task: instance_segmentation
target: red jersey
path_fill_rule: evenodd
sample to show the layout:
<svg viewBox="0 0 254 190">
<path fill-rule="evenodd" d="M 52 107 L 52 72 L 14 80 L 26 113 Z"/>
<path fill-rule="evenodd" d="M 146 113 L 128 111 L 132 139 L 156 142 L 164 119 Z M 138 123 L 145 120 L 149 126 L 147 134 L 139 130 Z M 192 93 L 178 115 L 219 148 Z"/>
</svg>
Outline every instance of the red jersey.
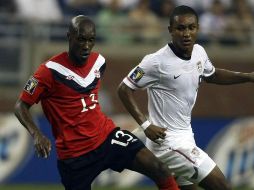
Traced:
<svg viewBox="0 0 254 190">
<path fill-rule="evenodd" d="M 76 157 L 95 149 L 104 142 L 108 135 L 115 127 L 115 126 L 111 119 L 104 115 L 101 110 L 98 101 L 98 94 L 101 76 L 105 69 L 105 60 L 103 56 L 97 53 L 92 52 L 83 66 L 75 66 L 69 58 L 67 53 L 65 52 L 53 57 L 43 64 L 40 65 L 38 69 L 28 81 L 21 95 L 21 100 L 31 105 L 40 101 L 45 115 L 51 124 L 53 133 L 55 140 L 58 157 L 59 159 L 63 159 Z"/>
</svg>

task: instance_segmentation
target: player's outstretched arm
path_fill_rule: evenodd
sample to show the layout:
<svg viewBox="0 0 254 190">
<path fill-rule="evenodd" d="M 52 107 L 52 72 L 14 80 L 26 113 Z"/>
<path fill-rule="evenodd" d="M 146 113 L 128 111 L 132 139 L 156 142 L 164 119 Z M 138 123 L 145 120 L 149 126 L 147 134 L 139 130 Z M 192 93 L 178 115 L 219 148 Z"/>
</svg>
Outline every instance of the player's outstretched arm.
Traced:
<svg viewBox="0 0 254 190">
<path fill-rule="evenodd" d="M 223 85 L 227 85 L 243 83 L 248 82 L 254 82 L 254 72 L 248 73 L 237 72 L 223 69 L 216 68 L 215 73 L 209 77 L 205 77 L 204 80 L 209 83 L 211 83 Z"/>
<path fill-rule="evenodd" d="M 49 139 L 44 136 L 34 122 L 30 113 L 29 110 L 31 106 L 28 104 L 19 99 L 18 100 L 15 105 L 14 112 L 16 116 L 22 125 L 26 128 L 33 138 L 34 140 L 34 144 L 36 152 L 39 157 L 47 158 L 49 156 L 51 149 L 51 143 Z"/>
</svg>

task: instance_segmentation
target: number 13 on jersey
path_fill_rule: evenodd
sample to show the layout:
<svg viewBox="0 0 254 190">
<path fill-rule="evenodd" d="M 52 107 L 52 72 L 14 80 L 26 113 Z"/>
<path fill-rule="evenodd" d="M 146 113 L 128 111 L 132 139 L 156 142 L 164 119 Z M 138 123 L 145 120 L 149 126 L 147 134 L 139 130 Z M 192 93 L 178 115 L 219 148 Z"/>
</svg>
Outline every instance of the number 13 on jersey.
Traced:
<svg viewBox="0 0 254 190">
<path fill-rule="evenodd" d="M 95 94 L 90 94 L 90 96 L 89 96 L 91 100 L 92 104 L 89 106 L 87 106 L 87 104 L 84 98 L 81 98 L 81 101 L 83 108 L 81 112 L 85 112 L 89 110 L 90 108 L 90 110 L 95 108 L 97 103 L 99 102 L 97 101 L 99 100 L 95 99 Z"/>
</svg>

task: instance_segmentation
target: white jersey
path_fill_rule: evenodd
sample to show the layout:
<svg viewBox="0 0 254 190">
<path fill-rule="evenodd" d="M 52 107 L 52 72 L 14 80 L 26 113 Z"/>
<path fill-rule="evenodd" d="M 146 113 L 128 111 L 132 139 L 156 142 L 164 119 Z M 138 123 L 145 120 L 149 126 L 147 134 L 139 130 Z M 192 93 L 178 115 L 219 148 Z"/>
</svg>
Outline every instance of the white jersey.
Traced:
<svg viewBox="0 0 254 190">
<path fill-rule="evenodd" d="M 172 45 L 169 44 L 152 54 L 145 56 L 141 63 L 133 69 L 123 81 L 128 86 L 133 89 L 147 89 L 148 97 L 148 103 L 149 119 L 153 124 L 167 129 L 166 134 L 166 138 L 158 144 L 146 138 L 146 145 L 153 153 L 165 163 L 167 163 L 169 168 L 178 176 L 177 181 L 179 185 L 186 185 L 194 183 L 198 183 L 208 175 L 216 165 L 212 159 L 202 150 L 196 145 L 191 125 L 191 113 L 196 100 L 199 85 L 203 77 L 211 76 L 215 72 L 215 68 L 210 61 L 203 47 L 197 44 L 194 45 L 191 57 L 188 60 L 178 56 Z"/>
<path fill-rule="evenodd" d="M 133 89 L 147 89 L 148 97 L 148 104 L 149 118 L 152 123 L 156 125 L 167 129 L 168 132 L 173 133 L 192 133 L 191 122 L 191 112 L 196 100 L 199 85 L 203 76 L 207 77 L 211 75 L 215 72 L 215 68 L 210 61 L 203 47 L 195 43 L 192 53 L 191 58 L 187 60 L 179 57 L 175 54 L 172 47 L 168 45 L 165 46 L 156 52 L 145 56 L 139 65 L 134 68 L 123 81 L 126 85 Z"/>
</svg>

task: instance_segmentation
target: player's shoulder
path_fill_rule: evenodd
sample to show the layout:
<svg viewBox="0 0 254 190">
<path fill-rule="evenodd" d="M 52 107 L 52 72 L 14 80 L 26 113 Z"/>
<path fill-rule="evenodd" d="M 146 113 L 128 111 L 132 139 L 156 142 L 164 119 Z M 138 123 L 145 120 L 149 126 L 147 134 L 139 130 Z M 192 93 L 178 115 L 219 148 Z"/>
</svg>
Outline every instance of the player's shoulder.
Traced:
<svg viewBox="0 0 254 190">
<path fill-rule="evenodd" d="M 158 60 L 160 60 L 164 55 L 167 51 L 167 46 L 168 45 L 164 46 L 156 51 L 152 53 L 146 55 L 146 56 L 142 59 L 147 61 L 148 60 L 152 62 L 158 62 Z"/>
<path fill-rule="evenodd" d="M 63 52 L 58 54 L 52 56 L 52 57 L 48 59 L 48 61 L 61 62 L 68 57 L 68 53 L 67 52 Z"/>
<path fill-rule="evenodd" d="M 157 57 L 164 56 L 162 55 L 167 54 L 169 49 L 170 49 L 168 44 L 165 45 L 159 49 L 155 52 L 154 53 L 155 56 Z"/>
<path fill-rule="evenodd" d="M 97 52 L 93 52 L 95 51 L 91 52 L 90 56 L 92 56 L 98 59 L 98 58 L 105 61 L 105 58 L 101 53 Z"/>
<path fill-rule="evenodd" d="M 193 50 L 196 51 L 201 52 L 205 52 L 205 50 L 203 46 L 199 44 L 194 44 Z"/>
<path fill-rule="evenodd" d="M 64 64 L 62 63 L 66 62 L 68 55 L 68 53 L 66 52 L 61 52 L 63 53 L 56 54 L 46 60 L 40 64 L 40 67 L 47 67 L 46 65 L 50 62 L 58 63 L 59 64 Z"/>
<path fill-rule="evenodd" d="M 106 61 L 105 57 L 101 54 L 97 52 L 94 52 L 94 51 L 90 53 L 88 60 L 90 63 L 97 63 L 101 65 L 102 63 L 102 65 L 106 63 Z"/>
<path fill-rule="evenodd" d="M 64 65 L 63 64 L 66 60 L 67 56 L 68 58 L 68 53 L 66 52 L 61 52 L 63 53 L 56 54 L 49 58 L 43 62 L 38 66 L 37 72 L 47 72 L 49 69 L 48 65 L 52 63 L 56 63 L 60 64 Z"/>
</svg>

